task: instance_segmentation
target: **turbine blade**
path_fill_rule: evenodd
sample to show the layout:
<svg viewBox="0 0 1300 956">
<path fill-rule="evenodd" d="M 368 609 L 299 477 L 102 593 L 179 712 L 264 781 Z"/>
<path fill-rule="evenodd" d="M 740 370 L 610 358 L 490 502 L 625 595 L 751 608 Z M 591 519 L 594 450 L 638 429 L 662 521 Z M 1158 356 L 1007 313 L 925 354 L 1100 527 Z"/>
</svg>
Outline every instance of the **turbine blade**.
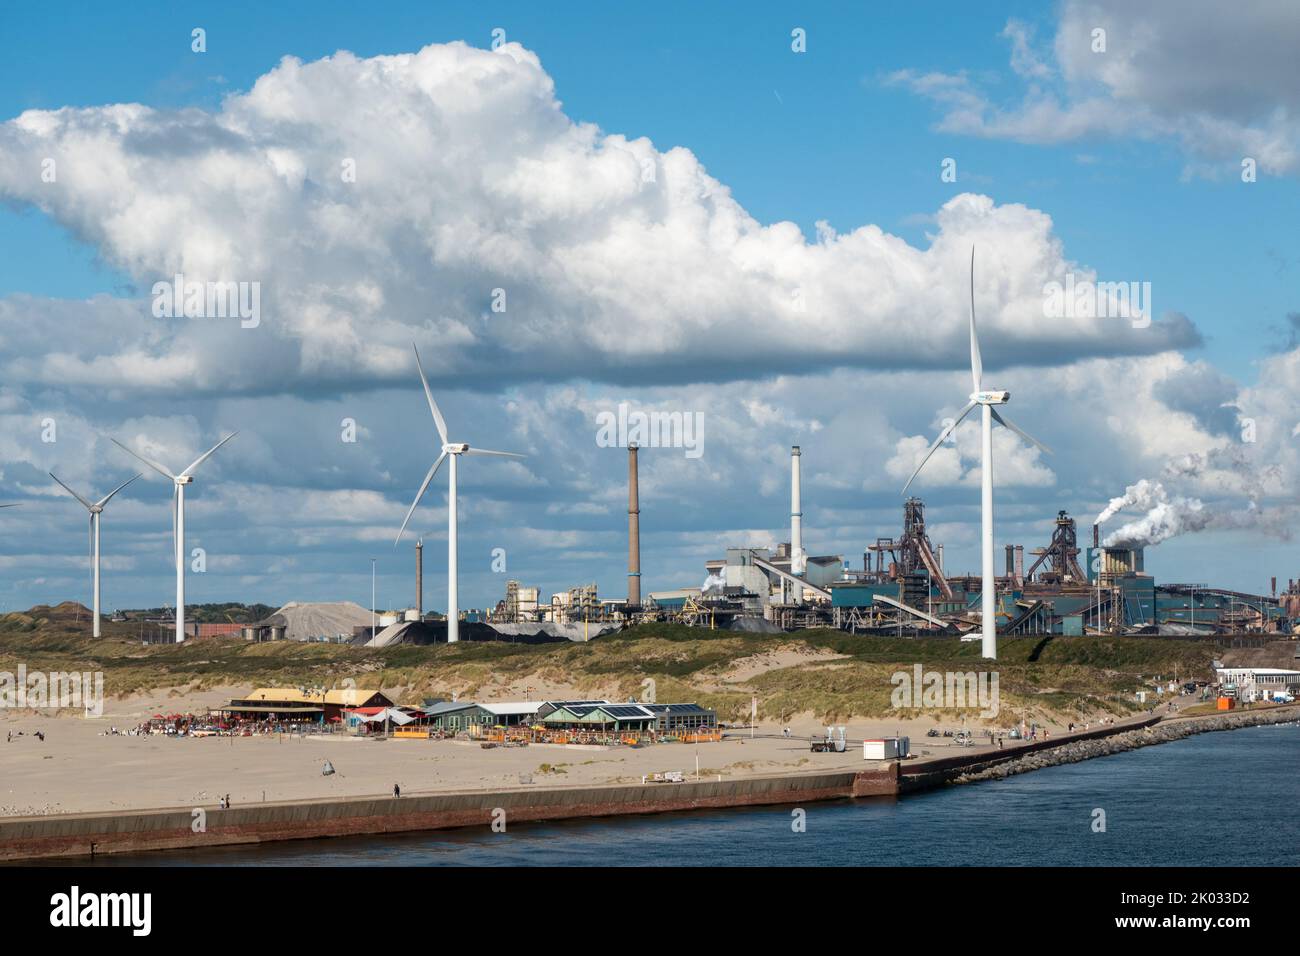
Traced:
<svg viewBox="0 0 1300 956">
<path fill-rule="evenodd" d="M 975 250 L 972 245 L 970 276 L 970 339 L 971 367 L 974 391 L 979 392 L 982 388 L 982 360 L 977 337 L 974 301 L 974 264 Z"/>
<path fill-rule="evenodd" d="M 464 453 L 470 455 L 481 455 L 496 456 L 518 458 L 523 458 L 527 456 L 521 454 L 483 449 L 471 446 Z"/>
<path fill-rule="evenodd" d="M 430 469 L 421 485 L 394 541 L 394 547 L 396 547 L 409 522 L 411 517 L 436 473 L 447 456 L 447 452 L 443 452 L 438 458 Z"/>
<path fill-rule="evenodd" d="M 160 464 L 139 454 L 114 438 L 110 441 L 112 441 L 129 454 L 170 480 L 174 480 L 176 476 L 171 473 Z"/>
<path fill-rule="evenodd" d="M 120 485 L 98 502 L 97 505 L 102 508 L 110 499 L 127 486 L 143 476 L 142 472 L 137 474 Z"/>
<path fill-rule="evenodd" d="M 938 447 L 944 442 L 971 410 L 975 407 L 976 403 L 971 400 L 962 410 L 952 423 L 943 430 L 935 441 L 929 448 L 906 483 L 902 491 L 905 494 L 913 481 Z"/>
<path fill-rule="evenodd" d="M 78 494 L 58 478 L 52 472 L 48 472 L 51 478 L 88 509 L 94 507 L 89 501 Z"/>
<path fill-rule="evenodd" d="M 426 397 L 429 406 L 439 435 L 444 445 L 448 443 L 448 434 L 445 421 L 433 397 L 432 392 L 423 371 L 417 347 L 413 343 L 418 370 Z"/>
<path fill-rule="evenodd" d="M 1002 425 L 1020 436 L 1032 445 L 1037 447 L 1046 454 L 1052 454 L 1052 450 L 1047 446 L 1043 444 L 1006 418 L 995 409 L 990 409 L 992 418 Z"/>
<path fill-rule="evenodd" d="M 193 471 L 217 450 L 230 440 L 236 436 L 238 431 L 227 436 L 198 458 L 189 466 L 181 472 L 181 477 L 192 475 Z"/>
<path fill-rule="evenodd" d="M 0 504 L 0 508 L 16 507 L 21 503 L 9 503 L 7 504 Z"/>
</svg>

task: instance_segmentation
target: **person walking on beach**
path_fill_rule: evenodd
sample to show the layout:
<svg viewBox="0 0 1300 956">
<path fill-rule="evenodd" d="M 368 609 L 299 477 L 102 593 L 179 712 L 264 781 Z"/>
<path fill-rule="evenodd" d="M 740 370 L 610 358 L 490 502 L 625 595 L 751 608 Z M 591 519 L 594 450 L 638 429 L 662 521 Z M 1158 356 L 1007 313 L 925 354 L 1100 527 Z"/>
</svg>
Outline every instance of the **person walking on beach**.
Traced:
<svg viewBox="0 0 1300 956">
<path fill-rule="evenodd" d="M 219 796 L 219 809 L 226 810 L 226 802 L 224 796 Z"/>
<path fill-rule="evenodd" d="M 231 805 L 231 799 L 229 794 L 225 794 L 225 805 L 226 809 L 229 809 Z"/>
<path fill-rule="evenodd" d="M 393 794 L 394 798 L 400 798 L 401 794 L 399 784 L 395 783 L 393 787 Z"/>
</svg>

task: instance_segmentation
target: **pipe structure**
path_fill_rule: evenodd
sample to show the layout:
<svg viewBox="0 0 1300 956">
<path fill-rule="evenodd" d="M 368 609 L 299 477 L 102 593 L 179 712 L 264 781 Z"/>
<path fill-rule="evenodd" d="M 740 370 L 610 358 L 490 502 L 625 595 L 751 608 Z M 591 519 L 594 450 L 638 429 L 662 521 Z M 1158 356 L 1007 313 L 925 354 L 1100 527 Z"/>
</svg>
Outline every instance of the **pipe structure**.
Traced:
<svg viewBox="0 0 1300 956">
<path fill-rule="evenodd" d="M 416 552 L 415 605 L 417 613 L 417 620 L 422 620 L 423 615 L 422 596 L 423 575 L 422 560 L 422 539 L 417 539 L 415 551 Z"/>
<path fill-rule="evenodd" d="M 639 532 L 638 447 L 634 444 L 629 444 L 629 489 L 628 522 L 629 543 L 627 604 L 631 607 L 641 607 L 641 585 Z"/>
<path fill-rule="evenodd" d="M 797 445 L 791 449 L 791 569 L 794 574 L 801 575 L 806 572 L 806 558 L 802 543 L 801 478 L 800 470 L 801 450 Z"/>
</svg>

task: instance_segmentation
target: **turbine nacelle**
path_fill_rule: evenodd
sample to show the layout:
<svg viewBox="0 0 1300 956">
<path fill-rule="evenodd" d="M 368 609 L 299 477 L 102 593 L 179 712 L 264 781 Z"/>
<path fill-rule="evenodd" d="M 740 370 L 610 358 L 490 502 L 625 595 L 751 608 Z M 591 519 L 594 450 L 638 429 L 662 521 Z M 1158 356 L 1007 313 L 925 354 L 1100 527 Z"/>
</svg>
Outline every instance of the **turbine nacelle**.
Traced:
<svg viewBox="0 0 1300 956">
<path fill-rule="evenodd" d="M 193 483 L 193 476 L 189 475 L 183 475 L 179 476 L 175 476 L 172 480 L 178 485 L 187 485 Z"/>
<path fill-rule="evenodd" d="M 445 443 L 442 447 L 443 454 L 462 454 L 468 451 L 470 447 L 467 443 Z"/>
<path fill-rule="evenodd" d="M 1009 391 L 1001 390 L 980 390 L 972 393 L 969 397 L 972 404 L 991 405 L 1004 404 L 1008 403 L 1011 396 Z"/>
</svg>

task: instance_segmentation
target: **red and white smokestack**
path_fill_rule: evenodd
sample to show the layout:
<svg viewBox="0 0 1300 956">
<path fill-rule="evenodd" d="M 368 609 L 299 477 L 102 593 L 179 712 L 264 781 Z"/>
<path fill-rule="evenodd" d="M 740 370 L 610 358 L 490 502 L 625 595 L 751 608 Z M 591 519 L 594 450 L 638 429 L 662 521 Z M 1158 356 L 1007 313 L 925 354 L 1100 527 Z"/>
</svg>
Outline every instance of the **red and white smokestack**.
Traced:
<svg viewBox="0 0 1300 956">
<path fill-rule="evenodd" d="M 791 461 L 791 573 L 798 575 L 804 574 L 806 567 L 806 559 L 802 543 L 802 522 L 800 476 L 800 467 L 801 451 L 799 446 L 792 446 Z"/>
</svg>

